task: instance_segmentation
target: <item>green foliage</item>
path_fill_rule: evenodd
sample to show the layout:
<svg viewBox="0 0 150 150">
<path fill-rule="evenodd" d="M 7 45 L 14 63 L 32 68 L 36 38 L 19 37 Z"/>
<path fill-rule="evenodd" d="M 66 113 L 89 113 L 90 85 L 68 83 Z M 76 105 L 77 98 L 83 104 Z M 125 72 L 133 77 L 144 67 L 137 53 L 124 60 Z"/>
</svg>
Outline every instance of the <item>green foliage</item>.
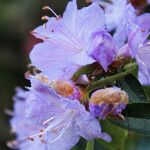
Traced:
<svg viewBox="0 0 150 150">
<path fill-rule="evenodd" d="M 123 78 L 130 74 L 131 73 L 135 70 L 137 69 L 137 64 L 133 63 L 129 65 L 133 66 L 128 70 L 124 71 L 123 71 L 117 74 L 110 76 L 107 77 L 99 80 L 95 82 L 88 86 L 87 91 L 89 93 L 94 90 L 104 87 L 108 85 L 112 85 L 117 81 L 118 81 Z"/>
<path fill-rule="evenodd" d="M 90 74 L 95 70 L 96 70 L 97 65 L 93 64 L 89 64 L 91 65 L 87 65 L 82 67 L 73 75 L 72 80 L 76 81 L 81 75 L 86 74 L 88 74 L 86 75 Z"/>
<path fill-rule="evenodd" d="M 130 100 L 130 103 L 147 102 L 148 102 L 148 98 L 142 86 L 138 80 L 131 74 L 128 75 L 118 81 L 118 83 L 117 83 L 120 88 L 121 86 L 121 89 L 127 92 L 129 96 Z"/>
<path fill-rule="evenodd" d="M 123 114 L 125 117 L 125 119 L 123 120 L 111 120 L 111 122 L 115 123 L 117 125 L 127 129 L 131 131 L 133 131 L 146 136 L 150 136 L 150 127 L 149 129 L 150 123 L 150 104 L 148 103 L 134 103 L 136 104 L 132 103 L 134 104 L 129 104 L 123 113 Z"/>
<path fill-rule="evenodd" d="M 78 142 L 76 146 L 75 146 L 70 150 L 84 150 L 86 147 L 87 141 L 85 139 L 81 138 L 79 142 Z"/>
<path fill-rule="evenodd" d="M 94 140 L 90 141 L 87 142 L 86 150 L 94 150 Z"/>
<path fill-rule="evenodd" d="M 147 95 L 150 102 L 150 86 L 143 86 L 143 88 Z"/>
<path fill-rule="evenodd" d="M 108 150 L 123 150 L 125 145 L 125 141 L 127 137 L 128 133 L 127 131 L 113 124 L 106 120 L 101 122 L 103 130 L 109 134 L 112 138 L 112 142 L 108 143 L 100 139 L 95 140 Z"/>
</svg>

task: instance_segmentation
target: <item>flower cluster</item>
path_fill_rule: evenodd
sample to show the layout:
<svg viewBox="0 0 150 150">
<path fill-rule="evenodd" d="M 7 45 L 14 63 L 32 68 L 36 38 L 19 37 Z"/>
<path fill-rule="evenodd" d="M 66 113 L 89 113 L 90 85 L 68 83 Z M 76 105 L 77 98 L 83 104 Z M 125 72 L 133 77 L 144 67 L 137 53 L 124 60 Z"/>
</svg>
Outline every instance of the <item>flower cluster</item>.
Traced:
<svg viewBox="0 0 150 150">
<path fill-rule="evenodd" d="M 49 6 L 42 8 L 50 10 L 54 13 L 55 17 L 49 17 L 45 16 L 42 18 L 47 20 L 47 23 L 36 28 L 32 33 L 35 37 L 39 38 L 43 41 L 35 46 L 30 54 L 31 64 L 40 71 L 33 74 L 28 74 L 27 77 L 31 82 L 31 86 L 26 91 L 18 89 L 17 94 L 14 98 L 14 110 L 13 117 L 10 122 L 13 130 L 17 135 L 17 141 L 8 142 L 8 146 L 14 148 L 18 148 L 22 150 L 30 150 L 34 149 L 41 150 L 68 150 L 77 144 L 81 136 L 87 140 L 91 140 L 99 138 L 109 142 L 112 140 L 109 134 L 102 131 L 99 121 L 111 117 L 123 119 L 122 111 L 125 109 L 129 99 L 128 94 L 120 89 L 116 84 L 104 86 L 88 91 L 89 88 L 99 79 L 103 80 L 119 71 L 128 61 L 135 58 L 139 66 L 139 77 L 141 82 L 148 84 L 150 80 L 148 64 L 150 52 L 148 38 L 150 26 L 150 15 L 148 14 L 137 16 L 134 7 L 125 0 L 115 0 L 113 4 L 98 1 L 93 3 L 87 7 L 80 9 L 77 8 L 76 0 L 69 2 L 65 11 L 62 17 L 58 16 Z M 111 32 L 112 30 L 117 30 L 112 36 Z M 103 9 L 99 6 L 103 4 Z"/>
</svg>

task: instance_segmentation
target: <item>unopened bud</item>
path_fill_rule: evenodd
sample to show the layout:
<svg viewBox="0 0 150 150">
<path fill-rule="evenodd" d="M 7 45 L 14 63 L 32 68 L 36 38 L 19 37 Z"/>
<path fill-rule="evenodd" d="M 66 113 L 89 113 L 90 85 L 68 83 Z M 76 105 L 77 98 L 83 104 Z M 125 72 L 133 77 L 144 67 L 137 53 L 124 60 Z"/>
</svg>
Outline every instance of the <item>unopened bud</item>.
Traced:
<svg viewBox="0 0 150 150">
<path fill-rule="evenodd" d="M 121 115 L 123 109 L 124 110 L 125 108 L 129 98 L 126 92 L 121 90 L 120 88 L 114 87 L 113 88 L 109 88 L 98 90 L 92 94 L 92 95 L 89 101 L 90 101 L 89 106 L 90 112 L 95 116 L 99 117 L 101 119 L 105 119 L 107 116 L 112 115 L 116 116 Z"/>
<path fill-rule="evenodd" d="M 74 87 L 71 85 L 72 84 L 66 81 L 60 80 L 58 80 L 56 81 L 51 82 L 52 87 L 54 88 L 56 92 L 62 96 L 66 97 L 69 96 L 73 95 L 74 91 Z"/>
<path fill-rule="evenodd" d="M 92 94 L 91 99 L 90 97 L 90 102 L 94 104 L 106 103 L 111 104 L 123 102 L 127 104 L 128 102 L 128 96 L 126 92 L 121 90 L 119 89 L 121 88 L 114 87 L 113 88 L 109 88 L 98 90 Z"/>
</svg>

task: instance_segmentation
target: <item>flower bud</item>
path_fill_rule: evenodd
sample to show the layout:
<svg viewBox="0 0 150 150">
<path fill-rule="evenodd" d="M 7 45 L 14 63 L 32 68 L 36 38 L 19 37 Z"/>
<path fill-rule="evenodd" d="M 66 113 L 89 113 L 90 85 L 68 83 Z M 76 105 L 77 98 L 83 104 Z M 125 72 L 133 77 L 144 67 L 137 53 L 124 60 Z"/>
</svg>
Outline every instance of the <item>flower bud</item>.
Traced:
<svg viewBox="0 0 150 150">
<path fill-rule="evenodd" d="M 101 119 L 105 119 L 107 116 L 112 115 L 116 116 L 121 115 L 122 110 L 124 110 L 128 101 L 128 96 L 126 92 L 121 90 L 120 88 L 114 87 L 113 88 L 109 88 L 98 90 L 92 94 L 92 95 L 89 101 L 90 101 L 89 108 L 91 113 L 95 116 L 100 118 Z"/>
<path fill-rule="evenodd" d="M 68 81 L 60 80 L 51 81 L 48 79 L 49 78 L 43 75 L 37 75 L 37 79 L 41 82 L 42 82 L 47 85 L 54 89 L 56 92 L 57 93 L 62 96 L 65 97 L 72 99 L 80 99 L 81 97 L 81 95 L 79 91 L 76 86 L 75 86 L 73 82 L 69 81 L 71 82 Z"/>
<path fill-rule="evenodd" d="M 61 80 L 56 80 L 58 81 L 54 81 L 52 82 L 52 86 L 56 91 L 56 92 L 62 96 L 66 96 L 64 97 L 69 96 L 73 95 L 74 92 L 74 88 L 73 87 L 69 82 Z"/>
<path fill-rule="evenodd" d="M 55 91 L 60 95 L 64 97 L 67 97 L 73 99 L 79 99 L 80 97 L 79 91 L 78 90 L 72 82 L 68 82 L 63 80 L 58 80 L 56 81 L 52 81 L 51 83 L 52 89 L 53 87 Z"/>
</svg>

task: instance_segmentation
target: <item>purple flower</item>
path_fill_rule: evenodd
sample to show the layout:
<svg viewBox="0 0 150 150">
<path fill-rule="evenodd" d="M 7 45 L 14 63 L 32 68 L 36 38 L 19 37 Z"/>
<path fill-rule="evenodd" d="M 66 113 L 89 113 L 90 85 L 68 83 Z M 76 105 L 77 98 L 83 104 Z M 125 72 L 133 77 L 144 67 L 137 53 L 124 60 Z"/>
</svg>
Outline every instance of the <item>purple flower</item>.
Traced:
<svg viewBox="0 0 150 150">
<path fill-rule="evenodd" d="M 99 34 L 105 27 L 103 10 L 99 6 L 99 5 L 95 3 L 85 8 L 79 10 L 77 9 L 76 0 L 71 1 L 73 2 L 69 2 L 67 7 L 64 13 L 62 18 L 55 16 L 57 17 L 48 18 L 48 22 L 46 23 L 46 27 L 41 26 L 34 30 L 33 33 L 37 38 L 41 38 L 43 41 L 42 43 L 35 45 L 30 55 L 31 60 L 33 64 L 45 74 L 48 75 L 49 80 L 54 79 L 62 78 L 65 79 L 70 79 L 73 74 L 82 66 L 92 63 L 96 61 L 94 57 L 91 57 L 90 53 L 96 48 L 92 46 L 93 40 L 97 43 L 97 46 L 102 44 L 101 43 L 102 34 L 103 33 Z M 108 52 L 102 48 L 102 49 L 98 50 L 103 53 L 99 55 L 99 62 L 105 70 L 107 70 L 107 66 L 114 60 L 114 56 L 107 62 L 106 58 L 108 53 L 110 58 L 112 50 Z M 92 38 L 93 34 L 97 34 L 96 40 Z M 107 55 L 103 58 L 102 60 L 102 55 Z M 106 63 L 103 65 L 103 61 Z M 109 45 L 111 42 L 109 40 Z"/>
<path fill-rule="evenodd" d="M 150 61 L 150 46 L 146 45 L 148 46 L 145 46 L 139 49 L 138 55 L 136 57 L 137 62 L 139 66 L 139 71 L 138 75 L 139 77 L 139 81 L 144 85 L 150 85 L 150 67 L 149 63 Z"/>
<path fill-rule="evenodd" d="M 149 62 L 148 64 L 150 57 L 149 52 L 150 50 L 148 45 L 147 44 L 148 42 L 147 38 L 149 34 L 150 26 L 150 14 L 146 13 L 138 17 L 136 17 L 134 8 L 130 5 L 128 5 L 127 10 L 128 8 L 128 13 L 132 14 L 130 17 L 127 29 L 128 29 L 129 36 L 128 37 L 128 43 L 129 47 L 131 50 L 131 55 L 135 57 L 137 62 L 139 66 L 139 79 L 142 84 L 150 84 L 150 77 Z"/>
<path fill-rule="evenodd" d="M 126 34 L 128 38 L 128 45 L 130 49 L 131 56 L 134 57 L 137 55 L 139 49 L 143 44 L 148 36 L 150 27 L 150 14 L 146 13 L 142 15 L 138 16 L 136 15 L 136 11 L 132 5 L 130 4 L 128 4 L 126 8 L 126 9 L 124 17 L 125 22 L 125 26 L 122 26 L 123 30 L 122 31 L 118 37 L 118 42 L 122 34 L 126 33 Z"/>
<path fill-rule="evenodd" d="M 116 42 L 117 46 L 118 45 L 117 43 L 122 43 L 120 46 L 117 47 L 119 47 L 124 44 L 125 44 L 125 40 L 126 40 L 128 36 L 128 40 L 127 44 L 122 47 L 118 50 L 118 57 L 123 56 L 123 57 L 127 57 L 131 56 L 136 59 L 139 66 L 139 80 L 140 80 L 142 84 L 149 84 L 149 69 L 148 65 L 147 60 L 150 59 L 149 55 L 149 51 L 147 46 L 145 46 L 147 42 L 147 38 L 149 34 L 150 28 L 150 14 L 148 13 L 143 14 L 139 16 L 136 15 L 136 11 L 132 5 L 130 4 L 129 4 L 124 8 L 125 10 L 123 14 L 122 12 L 122 19 L 120 19 L 120 23 L 116 27 L 116 32 L 114 35 L 114 39 Z M 123 44 L 121 41 L 123 40 L 121 39 L 125 39 L 124 40 Z M 118 19 L 119 21 L 119 16 Z M 145 57 L 146 59 L 143 58 Z"/>
<path fill-rule="evenodd" d="M 90 111 L 94 116 L 99 117 L 99 118 L 105 120 L 107 116 L 111 115 L 116 116 L 122 116 L 121 114 L 124 109 L 126 108 L 126 104 L 128 103 L 128 96 L 126 92 L 122 91 L 118 88 L 116 87 L 112 87 L 114 88 L 109 88 L 98 90 L 91 95 L 89 107 Z"/>
<path fill-rule="evenodd" d="M 49 149 L 54 150 L 58 149 L 61 150 L 67 150 L 71 149 L 75 145 L 76 145 L 80 138 L 81 137 L 85 138 L 86 140 L 90 140 L 96 138 L 101 138 L 109 142 L 111 139 L 109 135 L 101 132 L 101 128 L 98 121 L 90 112 L 86 111 L 84 106 L 80 104 L 80 103 L 76 98 L 74 100 L 62 97 L 59 95 L 47 84 L 37 80 L 37 78 L 32 78 L 31 81 L 32 86 L 27 93 L 27 99 L 25 104 L 23 100 L 23 105 L 18 103 L 18 106 L 21 107 L 23 106 L 20 116 L 15 116 L 12 120 L 18 120 L 14 123 L 18 129 L 18 125 L 20 126 L 18 130 L 16 130 L 17 134 L 22 136 L 18 136 L 18 143 L 20 148 L 28 150 L 35 147 L 39 145 L 41 150 Z M 27 126 L 22 127 L 25 123 Z M 30 128 L 34 129 L 30 131 Z"/>
<path fill-rule="evenodd" d="M 95 2 L 99 4 L 104 8 L 106 24 L 107 30 L 110 31 L 116 30 L 116 31 L 113 36 L 117 46 L 119 48 L 124 45 L 127 37 L 127 34 L 125 32 L 125 27 L 126 23 L 125 16 L 126 12 L 127 0 L 112 0 L 112 3 L 101 0 L 92 0 L 92 2 Z"/>
<path fill-rule="evenodd" d="M 112 63 L 116 58 L 116 51 L 117 53 L 115 46 L 115 44 L 114 44 L 112 36 L 105 30 L 103 30 L 101 31 L 95 32 L 92 37 L 93 41 L 92 39 L 93 51 L 92 50 L 91 55 L 95 60 L 101 64 L 102 67 L 103 65 L 104 70 L 107 71 L 107 69 L 108 65 Z"/>
<path fill-rule="evenodd" d="M 17 135 L 17 140 L 15 141 L 8 142 L 7 145 L 12 148 L 15 148 L 23 150 L 41 149 L 42 150 L 46 149 L 47 145 L 43 144 L 42 145 L 40 140 L 38 140 L 34 142 L 29 141 L 27 137 L 33 134 L 36 134 L 41 128 L 40 126 L 33 124 L 31 120 L 27 118 L 25 114 L 26 108 L 26 106 L 27 92 L 21 89 L 17 89 L 17 92 L 15 97 L 14 98 L 14 108 L 13 117 L 10 121 L 11 126 L 12 128 L 12 132 L 16 133 Z"/>
</svg>

